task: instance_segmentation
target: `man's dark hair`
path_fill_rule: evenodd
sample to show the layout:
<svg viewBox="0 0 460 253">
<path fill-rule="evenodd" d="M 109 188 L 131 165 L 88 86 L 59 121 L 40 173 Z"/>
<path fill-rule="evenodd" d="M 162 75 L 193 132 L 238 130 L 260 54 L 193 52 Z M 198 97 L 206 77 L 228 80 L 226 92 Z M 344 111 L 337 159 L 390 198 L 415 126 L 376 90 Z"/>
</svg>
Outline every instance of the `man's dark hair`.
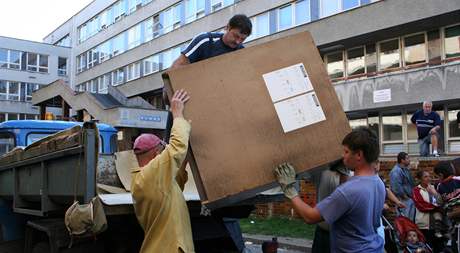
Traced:
<svg viewBox="0 0 460 253">
<path fill-rule="evenodd" d="M 379 144 L 377 136 L 374 132 L 367 127 L 358 127 L 350 133 L 343 139 L 342 144 L 347 147 L 353 152 L 362 151 L 365 159 L 367 163 L 371 163 L 377 161 L 380 152 L 379 148 Z"/>
<path fill-rule="evenodd" d="M 442 179 L 444 179 L 452 175 L 453 175 L 453 169 L 450 162 L 448 161 L 440 161 L 439 164 L 438 162 L 434 168 L 434 173 L 438 175 L 440 174 L 444 175 Z"/>
<path fill-rule="evenodd" d="M 252 24 L 250 20 L 246 15 L 242 14 L 238 14 L 236 15 L 235 15 L 230 19 L 228 23 L 229 29 L 239 29 L 241 33 L 246 35 L 248 36 L 251 34 L 252 30 Z"/>
<path fill-rule="evenodd" d="M 405 160 L 408 155 L 406 152 L 400 152 L 399 154 L 398 152 L 397 158 L 397 162 L 400 163 L 403 161 L 401 160 Z"/>
</svg>

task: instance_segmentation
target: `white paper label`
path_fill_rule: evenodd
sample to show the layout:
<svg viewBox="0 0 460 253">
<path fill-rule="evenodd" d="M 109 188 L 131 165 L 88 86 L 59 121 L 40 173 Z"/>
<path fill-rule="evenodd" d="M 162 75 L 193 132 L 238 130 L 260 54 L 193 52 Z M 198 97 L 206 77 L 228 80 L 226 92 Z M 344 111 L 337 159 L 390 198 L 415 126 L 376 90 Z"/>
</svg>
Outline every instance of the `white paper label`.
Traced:
<svg viewBox="0 0 460 253">
<path fill-rule="evenodd" d="M 299 63 L 291 66 L 268 73 L 264 74 L 263 77 L 267 87 L 273 103 L 285 99 L 305 93 L 313 90 L 313 88 L 303 63 Z"/>
<path fill-rule="evenodd" d="M 375 90 L 373 93 L 373 99 L 374 103 L 389 102 L 391 101 L 391 89 L 386 89 L 382 90 Z"/>
<path fill-rule="evenodd" d="M 305 94 L 288 99 L 274 104 L 275 108 L 283 129 L 285 133 L 322 121 L 326 119 L 324 113 L 320 104 L 316 96 L 315 92 L 310 92 Z"/>
</svg>

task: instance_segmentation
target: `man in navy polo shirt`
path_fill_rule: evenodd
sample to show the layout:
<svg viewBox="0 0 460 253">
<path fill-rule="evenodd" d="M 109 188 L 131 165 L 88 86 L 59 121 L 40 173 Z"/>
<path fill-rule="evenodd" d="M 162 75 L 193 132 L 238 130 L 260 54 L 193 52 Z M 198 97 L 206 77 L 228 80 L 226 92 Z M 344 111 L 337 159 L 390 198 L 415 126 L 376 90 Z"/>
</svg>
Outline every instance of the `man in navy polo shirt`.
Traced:
<svg viewBox="0 0 460 253">
<path fill-rule="evenodd" d="M 185 50 L 182 51 L 180 56 L 175 60 L 171 68 L 174 68 L 203 60 L 243 48 L 242 42 L 251 34 L 252 26 L 250 19 L 246 15 L 239 14 L 232 17 L 227 24 L 225 33 L 213 32 L 202 33 L 196 36 L 190 43 Z"/>
<path fill-rule="evenodd" d="M 438 145 L 439 132 L 441 125 L 441 121 L 440 117 L 437 113 L 432 111 L 432 103 L 429 101 L 423 101 L 423 110 L 419 109 L 412 115 L 411 122 L 416 125 L 418 134 L 418 140 L 420 147 L 420 156 L 428 156 L 430 152 L 429 145 L 432 144 L 433 156 L 439 156 L 438 149 L 437 151 Z"/>
</svg>

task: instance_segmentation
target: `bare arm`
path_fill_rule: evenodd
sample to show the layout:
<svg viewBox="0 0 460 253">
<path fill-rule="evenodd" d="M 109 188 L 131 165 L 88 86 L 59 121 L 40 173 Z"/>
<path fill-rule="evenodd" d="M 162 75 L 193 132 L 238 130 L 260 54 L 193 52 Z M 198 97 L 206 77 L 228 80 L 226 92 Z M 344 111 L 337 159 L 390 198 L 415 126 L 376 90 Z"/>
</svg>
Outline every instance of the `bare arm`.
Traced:
<svg viewBox="0 0 460 253">
<path fill-rule="evenodd" d="M 403 208 L 405 208 L 405 206 L 396 196 L 389 188 L 386 188 L 386 191 L 388 199 L 392 202 L 397 206 Z"/>
<path fill-rule="evenodd" d="M 310 206 L 304 202 L 302 200 L 299 196 L 297 196 L 293 198 L 292 197 L 291 202 L 295 211 L 303 218 L 306 223 L 310 224 L 314 224 L 319 222 L 323 220 L 323 219 L 317 208 L 314 208 Z"/>
<path fill-rule="evenodd" d="M 190 62 L 189 60 L 185 55 L 181 54 L 180 55 L 176 60 L 175 60 L 170 69 L 175 69 L 181 66 L 187 65 L 191 63 Z"/>
</svg>

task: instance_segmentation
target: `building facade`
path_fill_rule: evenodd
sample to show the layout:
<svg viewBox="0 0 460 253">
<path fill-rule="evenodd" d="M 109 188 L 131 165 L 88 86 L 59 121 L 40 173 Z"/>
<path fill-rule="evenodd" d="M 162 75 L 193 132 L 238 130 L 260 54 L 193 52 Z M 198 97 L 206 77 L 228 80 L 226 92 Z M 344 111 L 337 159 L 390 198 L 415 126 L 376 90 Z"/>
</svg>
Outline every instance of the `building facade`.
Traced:
<svg viewBox="0 0 460 253">
<path fill-rule="evenodd" d="M 426 100 L 433 101 L 435 109 L 443 118 L 442 139 L 442 151 L 447 154 L 460 154 L 460 131 L 456 122 L 456 115 L 460 108 L 460 0 L 381 0 L 377 1 L 365 0 L 167 0 L 95 0 L 45 38 L 45 43 L 70 46 L 69 77 L 72 86 L 75 90 L 106 94 L 108 86 L 116 86 L 126 97 L 141 96 L 156 107 L 162 108 L 161 91 L 162 85 L 161 72 L 168 68 L 186 45 L 198 33 L 212 31 L 223 31 L 229 18 L 236 14 L 243 13 L 249 16 L 253 23 L 253 33 L 244 44 L 248 47 L 302 31 L 310 31 L 324 60 L 327 70 L 352 127 L 366 125 L 378 132 L 383 155 L 393 155 L 401 151 L 407 151 L 412 154 L 418 154 L 416 127 L 410 122 L 410 115 Z"/>
<path fill-rule="evenodd" d="M 68 65 L 70 54 L 70 48 L 42 43 L 0 36 L 0 122 L 8 120 L 31 119 L 37 119 L 39 111 L 37 107 L 32 106 L 31 102 L 32 98 L 32 92 L 58 79 L 62 79 L 68 82 Z"/>
</svg>

